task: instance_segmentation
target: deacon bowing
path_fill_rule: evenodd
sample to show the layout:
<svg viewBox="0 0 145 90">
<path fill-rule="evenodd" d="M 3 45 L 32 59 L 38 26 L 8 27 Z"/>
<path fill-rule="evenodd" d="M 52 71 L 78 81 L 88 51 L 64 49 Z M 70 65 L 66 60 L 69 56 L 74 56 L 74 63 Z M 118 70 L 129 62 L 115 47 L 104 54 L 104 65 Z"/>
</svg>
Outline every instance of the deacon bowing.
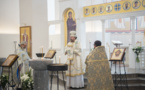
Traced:
<svg viewBox="0 0 145 90">
<path fill-rule="evenodd" d="M 84 86 L 83 74 L 84 74 L 82 66 L 81 56 L 81 52 L 80 43 L 76 40 L 77 38 L 76 33 L 75 31 L 71 31 L 70 34 L 70 41 L 67 45 L 65 51 L 66 56 L 67 54 L 67 62 L 66 62 L 68 65 L 68 71 L 66 72 L 67 80 L 67 86 L 70 88 L 83 88 Z"/>
</svg>

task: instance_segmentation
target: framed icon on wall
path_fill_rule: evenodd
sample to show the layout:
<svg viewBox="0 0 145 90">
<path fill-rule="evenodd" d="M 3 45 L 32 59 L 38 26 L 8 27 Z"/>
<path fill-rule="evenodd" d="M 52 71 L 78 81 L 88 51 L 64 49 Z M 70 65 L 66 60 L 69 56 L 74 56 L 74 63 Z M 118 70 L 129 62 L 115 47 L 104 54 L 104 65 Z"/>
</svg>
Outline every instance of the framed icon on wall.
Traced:
<svg viewBox="0 0 145 90">
<path fill-rule="evenodd" d="M 30 58 L 31 57 L 32 59 L 32 44 L 31 31 L 31 26 L 22 26 L 24 27 L 20 27 L 20 43 L 24 41 L 28 43 L 27 44 L 26 50 Z"/>
</svg>

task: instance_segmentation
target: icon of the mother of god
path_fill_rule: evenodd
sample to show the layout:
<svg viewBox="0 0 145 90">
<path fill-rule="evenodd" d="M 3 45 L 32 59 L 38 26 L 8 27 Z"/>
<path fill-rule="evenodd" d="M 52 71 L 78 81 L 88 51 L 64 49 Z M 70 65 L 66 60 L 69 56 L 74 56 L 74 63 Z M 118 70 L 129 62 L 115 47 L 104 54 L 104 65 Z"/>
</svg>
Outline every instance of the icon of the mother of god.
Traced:
<svg viewBox="0 0 145 90">
<path fill-rule="evenodd" d="M 72 16 L 72 12 L 70 12 L 68 13 L 67 26 L 67 42 L 71 41 L 70 40 L 70 31 L 74 31 L 72 30 L 76 31 L 76 22 L 73 18 Z"/>
<path fill-rule="evenodd" d="M 26 34 L 26 30 L 24 30 L 23 37 L 23 41 L 24 41 L 28 43 L 28 35 Z"/>
<path fill-rule="evenodd" d="M 28 46 L 28 36 L 26 32 L 26 30 L 25 28 L 23 35 L 23 41 L 27 42 L 27 46 Z M 26 49 L 27 52 L 27 47 Z"/>
</svg>

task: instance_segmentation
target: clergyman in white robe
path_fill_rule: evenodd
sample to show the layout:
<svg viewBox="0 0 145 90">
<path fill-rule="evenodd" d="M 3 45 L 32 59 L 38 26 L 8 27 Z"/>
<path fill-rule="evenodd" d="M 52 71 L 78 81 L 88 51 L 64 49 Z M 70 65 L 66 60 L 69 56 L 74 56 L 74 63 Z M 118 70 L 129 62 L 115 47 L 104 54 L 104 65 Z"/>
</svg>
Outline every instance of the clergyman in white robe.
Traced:
<svg viewBox="0 0 145 90">
<path fill-rule="evenodd" d="M 67 86 L 73 88 L 83 88 L 84 86 L 84 81 L 83 74 L 84 74 L 82 66 L 81 53 L 80 43 L 75 39 L 74 41 L 70 40 L 72 41 L 68 43 L 65 49 L 65 52 L 67 56 L 67 60 L 66 64 L 68 64 L 68 71 L 66 72 L 67 80 Z M 75 31 L 71 31 L 70 34 L 70 38 L 76 38 L 76 33 Z"/>
<path fill-rule="evenodd" d="M 27 48 L 21 48 L 23 47 L 19 46 L 17 52 L 18 57 L 19 55 L 18 61 L 18 65 L 22 64 L 21 72 L 20 73 L 21 75 L 25 74 L 29 72 L 29 60 L 30 58 L 28 54 L 25 49 Z M 22 43 L 20 44 L 26 44 L 24 43 L 26 42 Z"/>
</svg>

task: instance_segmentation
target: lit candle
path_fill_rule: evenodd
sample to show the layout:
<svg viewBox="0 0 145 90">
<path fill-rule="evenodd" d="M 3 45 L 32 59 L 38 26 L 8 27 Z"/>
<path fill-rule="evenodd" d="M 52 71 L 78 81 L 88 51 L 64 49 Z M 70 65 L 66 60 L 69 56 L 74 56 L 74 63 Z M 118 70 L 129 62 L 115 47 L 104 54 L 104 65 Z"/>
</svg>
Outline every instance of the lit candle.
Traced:
<svg viewBox="0 0 145 90">
<path fill-rule="evenodd" d="M 59 55 L 59 65 L 61 62 L 61 57 Z"/>
</svg>

